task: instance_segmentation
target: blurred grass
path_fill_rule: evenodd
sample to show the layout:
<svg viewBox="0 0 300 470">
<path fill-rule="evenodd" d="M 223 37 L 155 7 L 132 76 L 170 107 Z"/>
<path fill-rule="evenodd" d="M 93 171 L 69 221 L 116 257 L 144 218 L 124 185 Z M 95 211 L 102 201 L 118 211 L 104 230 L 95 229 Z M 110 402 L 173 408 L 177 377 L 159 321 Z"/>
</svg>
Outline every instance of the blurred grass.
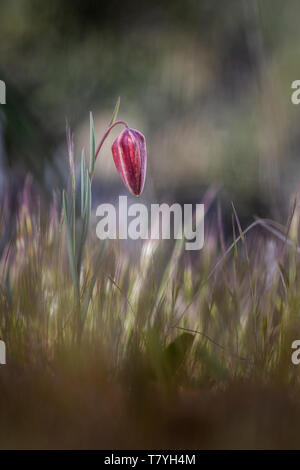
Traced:
<svg viewBox="0 0 300 470">
<path fill-rule="evenodd" d="M 83 321 L 78 325 L 78 304 L 69 267 L 63 220 L 54 204 L 49 215 L 36 209 L 27 183 L 17 221 L 16 240 L 10 242 L 4 251 L 1 261 L 0 332 L 7 345 L 8 364 L 0 369 L 0 447 L 30 448 L 35 447 L 178 447 L 182 448 L 247 447 L 292 447 L 300 444 L 297 435 L 300 409 L 298 368 L 291 363 L 291 341 L 300 337 L 299 306 L 299 256 L 295 247 L 284 239 L 298 240 L 300 207 L 297 201 L 286 228 L 275 223 L 275 236 L 256 225 L 239 241 L 238 219 L 234 222 L 236 246 L 224 257 L 220 240 L 220 220 L 218 231 L 215 224 L 206 227 L 205 248 L 192 259 L 182 243 L 175 244 L 172 257 L 166 256 L 166 242 L 148 241 L 131 252 L 119 241 L 105 244 L 99 265 L 98 254 L 102 244 L 90 229 L 80 272 L 80 300 L 89 290 L 91 297 Z M 5 207 L 1 214 L 1 231 L 5 226 Z"/>
</svg>

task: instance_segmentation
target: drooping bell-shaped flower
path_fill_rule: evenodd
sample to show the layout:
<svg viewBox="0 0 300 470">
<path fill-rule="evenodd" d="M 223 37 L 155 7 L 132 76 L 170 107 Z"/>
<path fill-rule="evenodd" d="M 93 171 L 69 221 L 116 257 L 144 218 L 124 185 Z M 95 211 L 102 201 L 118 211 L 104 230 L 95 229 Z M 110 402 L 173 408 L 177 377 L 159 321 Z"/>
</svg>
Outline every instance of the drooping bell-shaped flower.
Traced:
<svg viewBox="0 0 300 470">
<path fill-rule="evenodd" d="M 117 170 L 121 177 L 125 185 L 134 195 L 139 196 L 142 192 L 144 187 L 146 172 L 147 155 L 145 138 L 142 133 L 134 129 L 126 127 L 115 140 L 112 146 L 112 151 L 113 157 Z"/>
</svg>

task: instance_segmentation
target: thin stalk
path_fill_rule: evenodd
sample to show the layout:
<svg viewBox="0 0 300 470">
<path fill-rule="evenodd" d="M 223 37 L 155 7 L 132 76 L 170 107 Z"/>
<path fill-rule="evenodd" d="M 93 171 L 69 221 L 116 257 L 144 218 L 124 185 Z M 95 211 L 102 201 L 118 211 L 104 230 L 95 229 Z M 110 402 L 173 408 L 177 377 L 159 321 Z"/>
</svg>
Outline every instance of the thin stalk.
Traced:
<svg viewBox="0 0 300 470">
<path fill-rule="evenodd" d="M 75 186 L 75 182 L 74 180 L 73 189 L 73 250 L 74 258 L 76 258 L 76 199 Z"/>
<path fill-rule="evenodd" d="M 128 124 L 124 121 L 123 120 L 120 120 L 116 121 L 108 127 L 99 143 L 95 153 L 95 163 L 97 158 L 97 157 L 101 149 L 103 144 L 107 137 L 110 132 L 115 126 L 120 124 L 126 126 L 124 127 L 129 128 Z M 90 175 L 90 178 L 92 178 L 93 174 L 92 172 Z"/>
</svg>

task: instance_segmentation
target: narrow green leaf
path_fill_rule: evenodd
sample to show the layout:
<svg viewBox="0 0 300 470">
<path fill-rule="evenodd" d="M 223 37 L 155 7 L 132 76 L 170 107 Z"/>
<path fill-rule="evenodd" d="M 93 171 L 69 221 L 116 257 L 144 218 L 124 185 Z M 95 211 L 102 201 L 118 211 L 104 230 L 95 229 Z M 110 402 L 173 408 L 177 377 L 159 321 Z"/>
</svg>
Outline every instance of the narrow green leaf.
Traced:
<svg viewBox="0 0 300 470">
<path fill-rule="evenodd" d="M 91 211 L 91 183 L 88 172 L 86 174 L 86 226 L 88 230 Z"/>
<path fill-rule="evenodd" d="M 233 203 L 232 201 L 232 206 L 234 213 L 234 214 L 237 224 L 240 236 L 243 244 L 245 243 L 244 235 L 242 230 L 238 216 L 235 208 Z"/>
<path fill-rule="evenodd" d="M 69 221 L 68 218 L 67 207 L 67 203 L 66 194 L 64 190 L 63 193 L 63 210 L 66 229 L 67 248 L 68 252 L 70 267 L 73 282 L 76 295 L 79 299 L 79 287 L 78 278 L 76 270 L 75 260 L 72 243 L 72 239 Z"/>
<path fill-rule="evenodd" d="M 105 239 L 101 244 L 100 250 L 97 258 L 94 276 L 93 276 L 89 287 L 84 297 L 82 304 L 81 313 L 82 323 L 84 323 L 89 304 L 91 299 L 92 293 L 96 282 L 97 276 L 98 273 L 100 268 L 100 264 L 106 243 Z"/>
<path fill-rule="evenodd" d="M 78 249 L 77 260 L 77 272 L 80 273 L 81 261 L 85 243 L 87 238 L 88 231 L 91 211 L 91 183 L 88 170 L 86 170 L 85 178 L 82 178 L 81 174 L 81 186 L 82 184 L 81 191 L 84 185 L 85 192 L 83 196 L 81 193 L 81 202 L 82 204 L 84 199 L 84 208 L 82 212 L 82 222 L 80 240 Z M 83 164 L 80 170 L 83 171 Z"/>
<path fill-rule="evenodd" d="M 90 112 L 90 164 L 89 168 L 90 170 L 90 174 L 93 174 L 94 170 L 95 158 L 95 141 L 94 122 L 92 112 Z"/>
<path fill-rule="evenodd" d="M 116 103 L 112 117 L 110 122 L 109 125 L 110 126 L 114 123 L 117 117 L 118 111 L 119 111 L 120 101 L 120 96 L 119 96 Z"/>
<path fill-rule="evenodd" d="M 85 202 L 84 217 L 83 236 L 82 243 L 84 244 L 86 240 L 88 231 L 90 218 L 91 210 L 91 182 L 89 177 L 89 173 L 90 172 L 86 171 L 86 178 L 85 189 L 86 187 Z"/>
<path fill-rule="evenodd" d="M 85 152 L 83 148 L 82 152 L 81 161 L 81 215 L 82 219 L 83 219 L 85 203 L 85 196 L 86 192 L 85 183 L 86 172 L 85 163 Z"/>
</svg>

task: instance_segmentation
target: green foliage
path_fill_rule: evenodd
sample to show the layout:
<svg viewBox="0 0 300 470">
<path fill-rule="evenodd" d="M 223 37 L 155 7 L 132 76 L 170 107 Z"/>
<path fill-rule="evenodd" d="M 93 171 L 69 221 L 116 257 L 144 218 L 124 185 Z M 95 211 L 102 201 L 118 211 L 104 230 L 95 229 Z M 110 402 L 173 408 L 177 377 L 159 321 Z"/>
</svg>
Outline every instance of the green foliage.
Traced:
<svg viewBox="0 0 300 470">
<path fill-rule="evenodd" d="M 172 386 L 174 381 L 178 380 L 178 375 L 184 367 L 188 367 L 188 355 L 191 350 L 194 339 L 194 335 L 187 333 L 182 333 L 177 337 L 167 346 L 163 352 L 161 359 L 163 368 L 163 375 L 168 386 Z"/>
<path fill-rule="evenodd" d="M 93 116 L 91 112 L 90 115 L 90 166 L 89 164 L 90 175 L 92 175 L 94 171 L 95 159 L 95 138 L 94 125 Z"/>
</svg>

